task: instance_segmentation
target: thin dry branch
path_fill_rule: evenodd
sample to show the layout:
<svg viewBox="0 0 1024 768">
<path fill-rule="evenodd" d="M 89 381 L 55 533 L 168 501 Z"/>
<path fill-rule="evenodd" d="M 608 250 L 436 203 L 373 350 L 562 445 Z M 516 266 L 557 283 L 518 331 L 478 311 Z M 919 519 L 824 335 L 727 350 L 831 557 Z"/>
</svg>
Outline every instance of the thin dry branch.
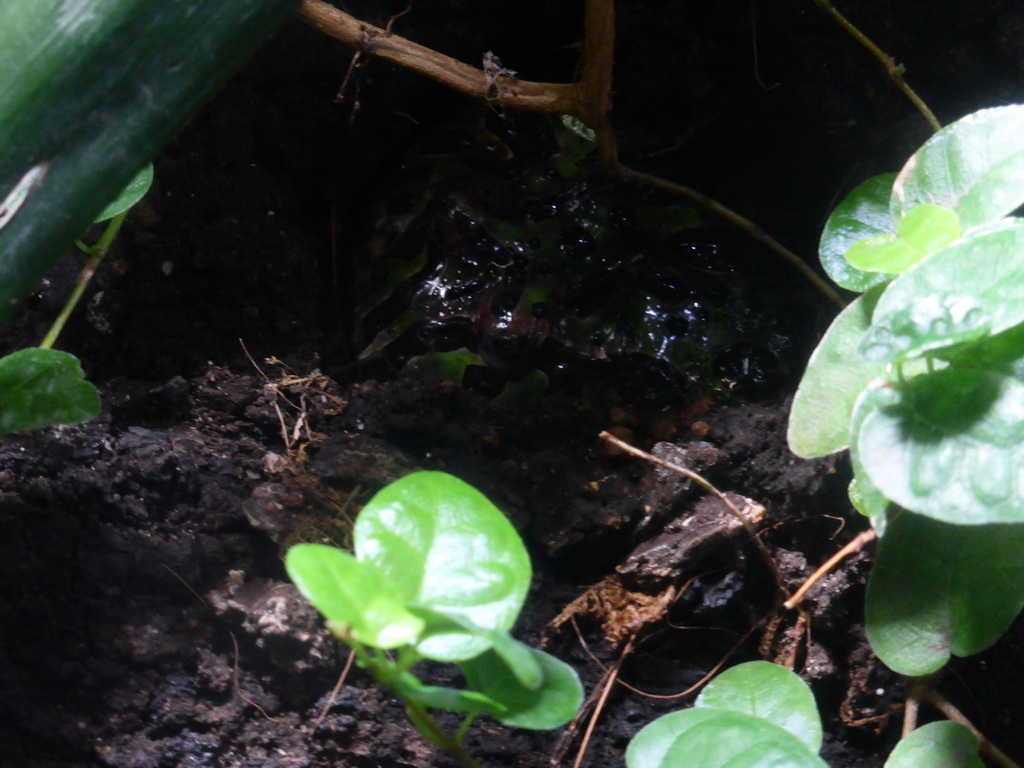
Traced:
<svg viewBox="0 0 1024 768">
<path fill-rule="evenodd" d="M 498 87 L 483 69 L 474 67 L 362 21 L 320 0 L 304 0 L 297 12 L 298 17 L 312 26 L 358 50 L 409 69 L 432 79 L 456 91 L 477 99 L 493 103 L 497 107 L 519 110 L 572 114 L 583 119 L 576 84 L 540 83 L 503 77 Z"/>
</svg>

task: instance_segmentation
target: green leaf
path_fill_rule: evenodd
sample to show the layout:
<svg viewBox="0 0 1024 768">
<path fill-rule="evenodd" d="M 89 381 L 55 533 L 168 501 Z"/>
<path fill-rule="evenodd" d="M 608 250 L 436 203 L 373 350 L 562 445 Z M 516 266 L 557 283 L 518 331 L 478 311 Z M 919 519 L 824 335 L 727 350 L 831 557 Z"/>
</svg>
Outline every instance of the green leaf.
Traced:
<svg viewBox="0 0 1024 768">
<path fill-rule="evenodd" d="M 85 380 L 79 361 L 70 354 L 50 349 L 30 348 L 0 358 L 0 435 L 58 424 L 76 423 L 94 418 L 100 412 L 100 399 L 95 387 Z"/>
<path fill-rule="evenodd" d="M 403 673 L 394 683 L 394 689 L 403 699 L 420 703 L 425 707 L 469 714 L 486 713 L 495 717 L 502 715 L 506 710 L 504 706 L 485 695 L 475 691 L 466 691 L 426 685 L 410 673 Z"/>
<path fill-rule="evenodd" d="M 644 727 L 632 740 L 626 751 L 626 765 L 630 768 L 826 768 L 826 763 L 795 736 L 771 722 L 748 714 L 708 708 L 694 708 L 665 715 Z"/>
<path fill-rule="evenodd" d="M 797 737 L 813 752 L 818 752 L 822 744 L 822 726 L 814 698 L 807 684 L 791 671 L 781 666 L 763 661 L 755 661 L 738 665 L 727 670 L 712 680 L 698 698 L 694 706 L 733 711 L 754 716 L 775 724 Z"/>
<path fill-rule="evenodd" d="M 975 112 L 944 128 L 929 139 L 907 162 L 893 185 L 892 214 L 897 219 L 912 208 L 927 203 L 940 205 L 955 211 L 965 232 L 1000 220 L 1024 203 L 1024 105 L 1011 105 Z"/>
<path fill-rule="evenodd" d="M 492 716 L 509 726 L 538 730 L 552 729 L 565 724 L 574 717 L 583 701 L 583 690 L 575 670 L 546 652 L 522 646 L 534 659 L 543 675 L 543 684 L 533 687 L 525 686 L 504 658 L 491 649 L 474 658 L 462 661 L 459 665 L 471 687 L 505 707 L 506 712 Z"/>
<path fill-rule="evenodd" d="M 458 613 L 446 614 L 435 609 L 428 609 L 415 604 L 410 610 L 426 622 L 423 637 L 430 637 L 462 632 L 485 641 L 487 648 L 493 651 L 504 660 L 522 685 L 531 688 L 536 688 L 543 684 L 543 673 L 530 648 L 512 637 L 507 632 L 484 629 L 475 625 Z"/>
<path fill-rule="evenodd" d="M 861 459 L 859 446 L 855 438 L 850 448 L 850 457 L 854 476 L 850 484 L 849 495 L 854 506 L 863 514 L 870 518 L 873 526 L 880 536 L 884 531 L 886 519 L 885 514 L 889 506 L 889 500 L 872 481 Z M 878 379 L 871 382 L 858 398 L 854 406 L 849 433 L 855 437 L 860 434 L 864 421 L 869 415 L 882 408 L 890 407 L 899 400 L 889 381 Z"/>
<path fill-rule="evenodd" d="M 819 244 L 819 257 L 826 272 L 832 280 L 842 287 L 854 291 L 862 292 L 875 285 L 888 281 L 893 276 L 863 271 L 851 265 L 847 259 L 847 253 L 854 244 L 867 238 L 896 234 L 896 221 L 890 212 L 890 201 L 895 172 L 874 177 L 857 186 L 831 213 L 824 227 Z"/>
<path fill-rule="evenodd" d="M 941 668 L 952 655 L 965 656 L 980 652 L 992 644 L 1006 631 L 1024 604 L 1024 525 L 955 526 L 903 511 L 890 519 L 869 578 L 866 609 L 867 633 L 873 649 L 882 661 L 901 674 L 916 676 L 929 674 Z"/>
<path fill-rule="evenodd" d="M 961 228 L 955 211 L 938 205 L 922 204 L 909 210 L 898 223 L 898 237 L 912 244 L 924 255 L 930 254 L 945 247 L 961 237 Z M 912 265 L 908 264 L 904 269 Z"/>
<path fill-rule="evenodd" d="M 574 134 L 593 144 L 596 143 L 596 132 L 580 119 L 571 115 L 563 114 L 560 118 L 562 125 Z"/>
<path fill-rule="evenodd" d="M 884 374 L 885 363 L 864 361 L 856 352 L 869 325 L 874 308 L 883 288 L 879 286 L 871 289 L 844 309 L 835 319 L 813 353 L 793 401 L 787 435 L 790 448 L 796 455 L 807 458 L 835 453 L 848 447 L 850 439 L 850 420 L 854 402 L 870 380 Z"/>
<path fill-rule="evenodd" d="M 870 519 L 874 528 L 879 536 L 884 535 L 885 514 L 888 509 L 889 501 L 877 490 L 866 476 L 862 474 L 854 477 L 848 485 L 848 497 L 853 507 L 861 514 Z"/>
<path fill-rule="evenodd" d="M 135 205 L 148 191 L 152 184 L 154 176 L 152 163 L 147 163 L 129 182 L 113 201 L 106 206 L 96 217 L 94 222 L 98 223 L 114 217 Z"/>
<path fill-rule="evenodd" d="M 861 350 L 868 359 L 876 361 L 893 361 L 903 356 L 920 355 L 1001 332 L 1024 322 L 1024 220 L 1011 219 L 959 241 L 933 254 L 889 284 L 876 305 L 872 325 L 866 334 Z"/>
<path fill-rule="evenodd" d="M 961 367 L 986 368 L 999 371 L 1024 381 L 1024 324 L 1020 324 L 1000 333 L 991 335 L 968 344 L 959 345 L 936 351 L 936 357 Z"/>
<path fill-rule="evenodd" d="M 862 240 L 854 244 L 847 253 L 846 258 L 851 265 L 864 271 L 891 274 L 901 274 L 925 257 L 953 242 L 961 235 L 958 219 L 954 211 L 937 205 L 925 204 L 912 209 L 900 220 L 897 235 L 880 235 Z"/>
<path fill-rule="evenodd" d="M 978 740 L 970 730 L 964 726 L 950 721 L 941 721 L 928 724 L 917 729 L 901 740 L 893 750 L 883 768 L 921 768 L 925 765 L 929 768 L 984 768 L 984 764 L 978 755 L 979 745 Z"/>
<path fill-rule="evenodd" d="M 1019 470 L 1024 464 L 1024 384 L 1003 374 L 986 370 L 949 368 L 912 378 L 898 390 L 892 390 L 892 404 L 869 412 L 856 432 L 857 455 L 872 483 L 888 498 L 917 513 L 955 524 L 1024 523 L 1023 476 Z"/>
<path fill-rule="evenodd" d="M 0 149 L 0 200 L 6 200 L 7 213 L 0 211 L 0 323 L 8 318 L 14 302 L 36 285 L 50 264 L 91 224 L 105 203 L 111 200 L 247 57 L 297 7 L 297 0 L 184 0 L 154 3 L 149 0 L 4 0 L 0 5 L 0 124 L 4 127 Z M 22 202 L 15 207 L 7 197 L 24 180 Z"/>
<path fill-rule="evenodd" d="M 910 242 L 895 235 L 880 235 L 859 241 L 852 246 L 847 253 L 847 259 L 852 266 L 867 272 L 884 273 L 888 277 L 905 271 L 923 258 L 926 254 Z"/>
<path fill-rule="evenodd" d="M 432 351 L 413 357 L 408 360 L 400 373 L 400 377 L 432 380 L 447 380 L 461 383 L 467 369 L 471 366 L 485 364 L 480 356 L 463 347 L 453 351 L 445 352 Z"/>
<path fill-rule="evenodd" d="M 518 534 L 504 515 L 481 493 L 459 479 L 440 472 L 415 472 L 383 488 L 364 508 L 355 522 L 354 535 L 356 558 L 376 565 L 395 586 L 401 600 L 446 614 L 461 616 L 479 628 L 505 633 L 511 628 L 522 606 L 531 578 L 530 560 Z M 489 648 L 490 641 L 470 633 L 453 631 L 424 637 L 416 648 L 423 656 L 443 661 L 459 661 L 474 656 Z"/>
<path fill-rule="evenodd" d="M 289 548 L 285 560 L 285 566 L 289 576 L 304 596 L 325 616 L 332 631 L 344 640 L 350 637 L 363 644 L 385 649 L 414 644 L 423 629 L 423 621 L 409 612 L 384 575 L 372 564 L 358 562 L 351 554 L 327 545 L 302 543 Z"/>
</svg>

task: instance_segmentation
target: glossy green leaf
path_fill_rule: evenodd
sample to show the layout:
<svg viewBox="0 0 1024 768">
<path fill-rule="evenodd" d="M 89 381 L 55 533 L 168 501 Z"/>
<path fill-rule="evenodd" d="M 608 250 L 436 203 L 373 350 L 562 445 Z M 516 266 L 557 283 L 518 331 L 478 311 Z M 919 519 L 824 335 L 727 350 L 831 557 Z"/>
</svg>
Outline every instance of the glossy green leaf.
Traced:
<svg viewBox="0 0 1024 768">
<path fill-rule="evenodd" d="M 694 708 L 667 714 L 647 725 L 633 738 L 626 751 L 627 768 L 827 768 L 826 763 L 795 736 L 771 722 L 748 714 L 708 708 Z"/>
<path fill-rule="evenodd" d="M 852 246 L 847 253 L 847 259 L 852 266 L 866 272 L 884 273 L 890 278 L 895 274 L 902 273 L 922 259 L 927 254 L 908 241 L 895 235 L 880 235 L 859 241 Z"/>
<path fill-rule="evenodd" d="M 884 768 L 984 768 L 985 765 L 978 755 L 979 745 L 977 737 L 965 726 L 949 721 L 941 721 L 928 724 L 916 729 L 898 743 L 886 761 Z"/>
<path fill-rule="evenodd" d="M 869 578 L 866 611 L 868 639 L 879 658 L 898 673 L 914 676 L 930 674 L 942 667 L 952 654 L 965 657 L 989 647 L 1006 631 L 1024 604 L 1024 525 L 956 526 L 903 511 L 889 522 Z"/>
<path fill-rule="evenodd" d="M 114 217 L 135 205 L 148 191 L 152 184 L 154 176 L 154 171 L 151 163 L 147 163 L 129 182 L 121 191 L 114 200 L 105 207 L 97 216 L 94 221 L 98 223 Z"/>
<path fill-rule="evenodd" d="M 898 223 L 898 237 L 912 244 L 923 254 L 928 255 L 945 247 L 961 237 L 962 232 L 956 212 L 948 208 L 932 204 L 923 204 L 909 210 Z"/>
<path fill-rule="evenodd" d="M 486 643 L 486 647 L 501 657 L 513 672 L 521 684 L 529 688 L 536 688 L 543 684 L 543 674 L 538 662 L 529 647 L 515 639 L 506 631 L 497 631 L 480 628 L 458 613 L 445 614 L 435 609 L 430 609 L 417 605 L 411 607 L 411 611 L 425 620 L 425 628 L 421 637 L 445 636 L 461 632 L 478 638 Z"/>
<path fill-rule="evenodd" d="M 532 655 L 543 676 L 542 684 L 530 687 L 523 684 L 515 670 L 510 667 L 506 659 L 493 650 L 489 650 L 471 659 L 462 661 L 459 665 L 472 688 L 505 707 L 505 712 L 492 716 L 509 726 L 539 730 L 552 729 L 565 724 L 575 716 L 583 701 L 583 690 L 575 670 L 549 654 L 523 645 L 522 650 Z"/>
<path fill-rule="evenodd" d="M 50 265 L 93 221 L 105 203 L 112 199 L 267 36 L 292 13 L 299 0 L 183 0 L 155 3 L 150 0 L 4 0 L 0 5 L 0 123 L 4 128 L 0 148 L 0 217 L 0 323 L 8 318 L 15 301 L 34 287 Z M 20 186 L 18 205 L 9 195 Z"/>
<path fill-rule="evenodd" d="M 885 525 L 885 514 L 889 506 L 889 499 L 876 486 L 869 475 L 860 456 L 859 444 L 855 440 L 850 447 L 850 457 L 854 476 L 851 482 L 849 493 L 851 501 L 860 512 L 870 518 L 877 532 L 881 535 Z M 859 396 L 854 406 L 850 427 L 850 434 L 855 436 L 860 434 L 865 419 L 879 409 L 893 406 L 900 399 L 889 382 L 883 379 L 878 379 L 871 382 Z"/>
<path fill-rule="evenodd" d="M 858 458 L 873 484 L 889 499 L 917 513 L 956 524 L 1013 523 L 1024 522 L 1023 473 L 1019 470 L 1024 464 L 1024 383 L 994 371 L 949 368 L 912 378 L 899 390 L 893 390 L 893 404 L 869 412 L 855 435 Z"/>
<path fill-rule="evenodd" d="M 384 649 L 395 648 L 415 643 L 425 623 L 407 610 L 403 602 L 387 579 L 373 564 L 359 562 L 351 554 L 327 545 L 303 543 L 290 547 L 284 561 L 289 576 L 303 595 L 325 616 L 332 631 L 343 639 L 351 638 L 363 644 Z"/>
<path fill-rule="evenodd" d="M 872 325 L 866 334 L 861 350 L 869 360 L 892 361 L 902 356 L 919 355 L 943 348 L 974 341 L 987 335 L 999 333 L 1024 322 L 1024 220 L 1012 219 L 959 241 L 935 253 L 890 283 L 875 307 Z"/>
<path fill-rule="evenodd" d="M 940 350 L 935 353 L 936 357 L 960 367 L 985 368 L 1003 373 L 1020 381 L 1024 381 L 1024 323 L 997 334 L 985 337 L 977 341 Z"/>
<path fill-rule="evenodd" d="M 0 435 L 59 424 L 76 423 L 94 418 L 100 412 L 100 399 L 95 387 L 84 379 L 84 374 L 77 358 L 67 353 L 49 349 L 29 348 L 0 358 Z"/>
<path fill-rule="evenodd" d="M 909 159 L 894 183 L 891 210 L 896 219 L 912 208 L 927 203 L 940 205 L 954 210 L 965 233 L 975 228 L 997 222 L 1024 203 L 1024 105 L 1012 105 L 975 112 L 944 128 L 933 136 Z"/>
<path fill-rule="evenodd" d="M 510 522 L 483 494 L 455 477 L 439 472 L 415 472 L 389 485 L 370 500 L 358 517 L 353 531 L 357 559 L 375 564 L 395 586 L 402 601 L 462 617 L 483 629 L 504 632 L 510 629 L 522 606 L 531 578 L 531 565 L 523 543 Z M 444 661 L 459 661 L 477 655 L 490 646 L 487 640 L 467 632 L 448 632 L 425 637 L 416 649 L 426 657 Z"/>
<path fill-rule="evenodd" d="M 425 685 L 411 673 L 403 673 L 392 683 L 397 694 L 407 701 L 415 701 L 428 708 L 471 714 L 485 713 L 495 717 L 502 715 L 507 710 L 504 706 L 485 695 L 475 691 L 468 691 Z"/>
<path fill-rule="evenodd" d="M 885 363 L 864 361 L 857 352 L 862 338 L 869 325 L 874 308 L 883 288 L 879 286 L 870 290 L 846 307 L 835 319 L 811 356 L 793 401 L 787 435 L 790 448 L 796 455 L 807 458 L 835 453 L 848 447 L 850 439 L 850 420 L 854 403 L 870 380 L 884 373 Z"/>
<path fill-rule="evenodd" d="M 813 752 L 818 752 L 822 744 L 822 726 L 816 703 L 809 687 L 795 674 L 782 666 L 762 661 L 754 661 L 732 667 L 714 678 L 702 692 L 694 706 L 733 711 L 757 717 L 779 726 L 798 738 Z"/>
<path fill-rule="evenodd" d="M 912 209 L 900 220 L 897 235 L 880 235 L 859 241 L 850 248 L 846 256 L 848 262 L 860 270 L 890 274 L 901 274 L 927 256 L 955 241 L 961 234 L 956 212 L 940 206 L 927 204 Z"/>
<path fill-rule="evenodd" d="M 842 287 L 854 291 L 862 292 L 875 285 L 889 281 L 892 275 L 863 271 L 851 265 L 847 259 L 847 253 L 854 244 L 867 238 L 890 235 L 896 236 L 896 220 L 890 212 L 890 201 L 895 172 L 874 177 L 857 186 L 831 213 L 824 227 L 819 244 L 819 257 L 826 272 L 832 280 Z"/>
</svg>

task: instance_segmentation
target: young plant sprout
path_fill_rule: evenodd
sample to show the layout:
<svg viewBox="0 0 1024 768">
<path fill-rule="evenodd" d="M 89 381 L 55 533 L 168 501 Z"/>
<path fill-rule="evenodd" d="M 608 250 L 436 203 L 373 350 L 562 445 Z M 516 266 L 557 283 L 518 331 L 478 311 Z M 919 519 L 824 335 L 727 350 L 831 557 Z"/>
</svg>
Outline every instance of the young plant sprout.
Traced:
<svg viewBox="0 0 1024 768">
<path fill-rule="evenodd" d="M 409 717 L 421 734 L 456 757 L 464 767 L 478 765 L 462 748 L 466 730 L 477 716 L 484 713 L 510 726 L 532 729 L 553 729 L 570 721 L 582 703 L 583 691 L 575 671 L 553 656 L 525 645 L 508 634 L 522 607 L 532 576 L 529 559 L 521 539 L 507 518 L 481 493 L 459 479 L 441 472 L 416 472 L 385 487 L 362 509 L 353 528 L 354 554 L 321 544 L 297 544 L 286 553 L 286 570 L 301 592 L 324 616 L 332 633 L 352 649 L 359 664 L 404 701 Z M 424 684 L 411 670 L 423 659 L 457 663 L 470 687 L 460 691 Z M 464 713 L 465 719 L 454 734 L 447 733 L 428 712 L 432 708 Z"/>
</svg>

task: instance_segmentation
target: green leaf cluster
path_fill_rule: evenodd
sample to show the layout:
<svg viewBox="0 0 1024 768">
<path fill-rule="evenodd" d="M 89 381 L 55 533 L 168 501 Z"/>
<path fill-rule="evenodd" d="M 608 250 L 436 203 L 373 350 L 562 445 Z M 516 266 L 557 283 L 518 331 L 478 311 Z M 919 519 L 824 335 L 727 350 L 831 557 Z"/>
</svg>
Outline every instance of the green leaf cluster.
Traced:
<svg viewBox="0 0 1024 768">
<path fill-rule="evenodd" d="M 644 727 L 632 740 L 626 752 L 627 768 L 825 768 L 826 764 L 818 755 L 822 742 L 822 726 L 812 693 L 799 677 L 785 668 L 762 660 L 736 666 L 719 675 L 706 687 L 692 708 L 667 714 Z"/>
<path fill-rule="evenodd" d="M 407 702 L 414 721 L 428 737 L 437 741 L 430 723 L 423 720 L 427 707 L 466 713 L 470 719 L 483 712 L 511 726 L 548 730 L 570 721 L 582 702 L 582 688 L 574 670 L 556 658 L 515 640 L 509 633 L 519 613 L 531 581 L 531 565 L 521 539 L 506 517 L 482 494 L 459 479 L 440 472 L 415 472 L 385 487 L 362 509 L 353 528 L 354 554 L 320 544 L 298 544 L 285 556 L 288 574 L 306 598 L 324 615 L 332 633 L 353 648 L 360 663 Z M 423 658 L 459 664 L 470 690 L 454 690 L 425 685 L 409 670 Z"/>
<path fill-rule="evenodd" d="M 898 174 L 881 175 L 856 187 L 831 215 L 821 236 L 820 257 L 827 272 L 840 286 L 863 293 L 835 319 L 813 354 L 795 398 L 789 428 L 789 445 L 796 454 L 812 458 L 850 448 L 855 477 L 850 489 L 851 500 L 883 536 L 868 588 L 867 631 L 877 655 L 893 669 L 908 675 L 925 675 L 943 666 L 951 655 L 973 654 L 994 643 L 1024 606 L 1024 303 L 1024 220 L 1011 215 L 1024 201 L 1024 106 L 1014 105 L 974 113 L 938 132 L 913 155 Z"/>
<path fill-rule="evenodd" d="M 796 674 L 778 665 L 762 661 L 743 663 L 719 675 L 704 689 L 692 708 L 664 715 L 641 729 L 626 750 L 626 768 L 826 768 L 826 764 L 819 756 L 823 738 L 820 717 L 811 690 Z M 977 737 L 963 725 L 947 721 L 928 724 L 911 732 L 897 744 L 885 764 L 885 768 L 920 768 L 924 766 L 947 766 L 951 768 L 982 768 Z"/>
</svg>

